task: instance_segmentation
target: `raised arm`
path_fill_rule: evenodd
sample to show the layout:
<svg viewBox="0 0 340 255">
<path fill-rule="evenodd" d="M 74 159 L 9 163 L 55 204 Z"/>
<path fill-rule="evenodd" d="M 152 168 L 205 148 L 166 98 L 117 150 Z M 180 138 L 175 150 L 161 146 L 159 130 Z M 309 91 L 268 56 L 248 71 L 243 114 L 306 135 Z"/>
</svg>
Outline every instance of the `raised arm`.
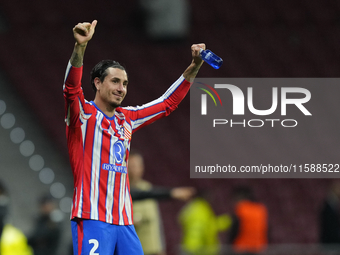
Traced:
<svg viewBox="0 0 340 255">
<path fill-rule="evenodd" d="M 78 23 L 73 29 L 73 34 L 76 41 L 72 55 L 70 61 L 71 65 L 75 67 L 81 67 L 83 64 L 83 60 L 85 51 L 87 44 L 91 39 L 94 33 L 97 22 L 97 20 L 95 20 L 91 23 L 86 22 L 82 23 Z"/>
<path fill-rule="evenodd" d="M 192 58 L 192 62 L 188 68 L 184 71 L 183 76 L 187 81 L 191 82 L 191 79 L 195 78 L 198 72 L 204 61 L 200 58 L 200 49 L 201 49 L 205 50 L 206 48 L 205 44 L 201 43 L 202 44 L 194 44 L 191 46 Z"/>
</svg>

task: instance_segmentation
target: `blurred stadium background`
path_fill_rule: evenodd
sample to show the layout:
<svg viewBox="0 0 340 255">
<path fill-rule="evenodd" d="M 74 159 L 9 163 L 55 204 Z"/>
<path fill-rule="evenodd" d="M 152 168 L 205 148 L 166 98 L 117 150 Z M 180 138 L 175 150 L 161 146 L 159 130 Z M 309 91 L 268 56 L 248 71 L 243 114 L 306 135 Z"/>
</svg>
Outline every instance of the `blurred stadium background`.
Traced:
<svg viewBox="0 0 340 255">
<path fill-rule="evenodd" d="M 1 0 L 0 5 L 0 116 L 1 120 L 0 135 L 0 176 L 9 190 L 11 201 L 10 222 L 27 234 L 31 231 L 34 218 L 37 212 L 37 199 L 48 191 L 60 201 L 60 214 L 55 216 L 64 222 L 63 246 L 60 254 L 65 254 L 62 249 L 71 244 L 69 224 L 69 205 L 72 194 L 72 177 L 67 154 L 64 119 L 64 104 L 62 90 L 64 72 L 74 44 L 72 29 L 77 22 L 98 20 L 96 34 L 88 46 L 84 63 L 83 89 L 87 99 L 92 101 L 93 95 L 89 82 L 89 71 L 99 60 L 110 58 L 117 60 L 126 67 L 129 75 L 129 93 L 123 105 L 139 105 L 156 98 L 176 79 L 190 63 L 190 47 L 192 43 L 205 42 L 208 47 L 224 59 L 224 66 L 218 72 L 207 65 L 202 67 L 198 77 L 340 77 L 340 1 L 326 0 L 292 0 L 256 1 L 190 0 L 189 33 L 183 40 L 172 42 L 159 42 L 151 40 L 141 31 L 141 17 L 137 0 L 123 1 L 53 0 Z M 230 193 L 235 185 L 244 184 L 254 187 L 255 195 L 269 207 L 271 231 L 271 244 L 281 245 L 292 244 L 308 245 L 304 252 L 310 254 L 318 240 L 318 214 L 330 183 L 329 179 L 214 179 L 198 180 L 189 178 L 189 99 L 188 96 L 171 116 L 134 134 L 132 146 L 143 152 L 146 162 L 146 179 L 157 185 L 173 187 L 186 185 L 213 189 L 216 195 L 212 203 L 217 213 L 231 212 Z M 161 210 L 165 229 L 168 254 L 175 254 L 180 240 L 180 230 L 176 217 L 183 204 L 177 201 L 161 202 Z M 275 254 L 304 254 L 296 249 L 290 253 L 280 252 Z"/>
</svg>

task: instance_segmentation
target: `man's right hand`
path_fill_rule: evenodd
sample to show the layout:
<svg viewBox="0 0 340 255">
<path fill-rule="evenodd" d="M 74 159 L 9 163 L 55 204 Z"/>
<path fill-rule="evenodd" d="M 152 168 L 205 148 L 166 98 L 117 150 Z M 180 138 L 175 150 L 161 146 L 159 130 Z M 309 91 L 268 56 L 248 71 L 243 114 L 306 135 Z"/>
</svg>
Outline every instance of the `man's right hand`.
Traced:
<svg viewBox="0 0 340 255">
<path fill-rule="evenodd" d="M 192 187 L 175 187 L 177 188 L 173 188 L 170 193 L 171 197 L 171 198 L 176 199 L 183 201 L 187 201 L 188 200 L 196 194 L 196 189 Z"/>
<path fill-rule="evenodd" d="M 83 46 L 87 44 L 91 39 L 94 33 L 96 25 L 97 25 L 97 20 L 95 20 L 91 23 L 87 22 L 79 23 L 73 28 L 73 32 L 75 40 L 78 45 Z"/>
</svg>

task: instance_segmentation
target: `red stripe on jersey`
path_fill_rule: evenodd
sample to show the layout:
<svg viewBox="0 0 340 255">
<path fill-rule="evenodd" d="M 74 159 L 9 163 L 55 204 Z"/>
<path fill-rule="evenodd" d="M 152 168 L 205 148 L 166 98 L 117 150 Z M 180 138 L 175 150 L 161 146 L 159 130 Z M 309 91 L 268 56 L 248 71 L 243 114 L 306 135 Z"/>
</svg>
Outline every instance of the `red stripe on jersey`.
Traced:
<svg viewBox="0 0 340 255">
<path fill-rule="evenodd" d="M 123 213 L 124 225 L 129 225 L 127 214 L 126 209 L 125 202 L 124 204 Z M 125 193 L 124 191 L 124 195 L 125 197 Z"/>
<path fill-rule="evenodd" d="M 82 184 L 83 167 L 83 160 L 79 160 L 79 156 L 77 152 L 82 150 L 82 144 L 80 143 L 74 143 L 72 139 L 67 139 L 68 143 L 68 148 L 71 148 L 70 153 L 71 151 L 70 156 L 71 166 L 75 166 L 72 170 L 74 178 L 73 179 L 74 185 L 73 206 L 73 211 L 78 212 L 80 203 L 79 202 Z M 67 125 L 66 133 L 67 137 L 72 137 L 77 140 L 81 141 L 82 139 L 81 135 L 82 136 L 81 132 L 79 128 L 69 128 Z"/>
<path fill-rule="evenodd" d="M 125 178 L 125 182 L 123 194 L 124 196 L 123 210 L 122 215 L 123 213 L 123 220 L 125 225 L 128 225 L 132 223 L 129 223 L 129 219 L 128 214 L 130 217 L 130 212 L 128 212 L 127 207 L 129 203 L 128 198 L 127 200 L 127 195 L 131 192 L 127 191 L 127 185 L 126 183 L 128 179 L 128 175 L 126 175 Z"/>
<path fill-rule="evenodd" d="M 90 218 L 91 212 L 91 198 L 90 200 L 91 192 L 91 188 L 92 160 L 94 141 L 94 133 L 96 121 L 95 120 L 95 114 L 93 114 L 91 118 L 88 120 L 86 128 L 86 133 L 83 152 L 84 154 L 84 169 L 85 169 L 84 173 L 83 182 L 84 182 L 83 189 L 83 200 L 82 217 L 86 218 Z"/>
<path fill-rule="evenodd" d="M 112 211 L 113 219 L 113 224 L 115 224 L 119 225 L 119 204 L 120 195 L 121 183 L 122 174 L 118 172 L 116 172 L 115 177 L 114 198 L 113 209 Z"/>
</svg>

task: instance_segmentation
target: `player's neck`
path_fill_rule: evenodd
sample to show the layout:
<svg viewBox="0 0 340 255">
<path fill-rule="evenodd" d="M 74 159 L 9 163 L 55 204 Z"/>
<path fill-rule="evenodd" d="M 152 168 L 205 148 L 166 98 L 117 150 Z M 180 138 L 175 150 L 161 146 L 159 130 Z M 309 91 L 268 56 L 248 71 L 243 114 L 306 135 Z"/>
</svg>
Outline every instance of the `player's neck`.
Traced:
<svg viewBox="0 0 340 255">
<path fill-rule="evenodd" d="M 104 102 L 96 97 L 94 100 L 94 102 L 99 109 L 107 116 L 110 117 L 110 118 L 114 116 L 116 107 L 113 107 L 113 106 L 109 104 Z"/>
</svg>

